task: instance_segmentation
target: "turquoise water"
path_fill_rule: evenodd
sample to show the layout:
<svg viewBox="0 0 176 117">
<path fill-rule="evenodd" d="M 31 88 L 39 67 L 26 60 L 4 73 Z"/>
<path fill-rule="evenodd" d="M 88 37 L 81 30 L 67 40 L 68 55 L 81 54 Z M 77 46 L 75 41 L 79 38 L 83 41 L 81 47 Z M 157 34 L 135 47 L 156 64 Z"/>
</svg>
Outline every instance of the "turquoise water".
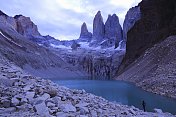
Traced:
<svg viewBox="0 0 176 117">
<path fill-rule="evenodd" d="M 132 105 L 138 108 L 142 109 L 142 101 L 143 99 L 146 103 L 146 110 L 149 111 L 153 111 L 154 108 L 159 108 L 163 110 L 165 112 L 169 112 L 173 114 L 176 114 L 176 100 L 172 99 L 162 96 L 147 92 L 137 87 L 130 83 L 119 81 L 108 81 L 90 80 L 57 80 L 53 81 L 57 83 L 60 85 L 66 86 L 66 87 L 74 89 L 85 89 L 86 91 L 87 92 L 100 96 L 110 101 L 115 101 L 119 103 L 131 106 Z"/>
</svg>

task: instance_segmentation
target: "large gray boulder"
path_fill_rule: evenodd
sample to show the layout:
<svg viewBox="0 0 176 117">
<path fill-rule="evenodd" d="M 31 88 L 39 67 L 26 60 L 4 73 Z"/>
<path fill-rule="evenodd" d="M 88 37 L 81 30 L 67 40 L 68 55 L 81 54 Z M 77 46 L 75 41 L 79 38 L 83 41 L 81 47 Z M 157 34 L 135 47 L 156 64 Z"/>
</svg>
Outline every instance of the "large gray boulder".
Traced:
<svg viewBox="0 0 176 117">
<path fill-rule="evenodd" d="M 106 37 L 109 43 L 107 43 L 107 46 L 111 46 L 115 45 L 115 47 L 118 47 L 119 42 L 122 40 L 122 30 L 121 25 L 120 25 L 118 16 L 115 14 L 111 15 L 113 16 L 109 15 L 107 20 L 105 24 L 105 39 Z"/>
<path fill-rule="evenodd" d="M 101 14 L 101 10 L 100 12 L 99 10 L 95 16 L 94 20 L 93 21 L 93 39 L 99 42 L 103 40 L 105 32 L 105 26 L 103 20 L 103 18 Z"/>
<path fill-rule="evenodd" d="M 124 39 L 122 46 L 122 48 L 125 48 L 127 39 L 127 34 L 128 32 L 134 25 L 141 17 L 141 15 L 140 6 L 138 6 L 130 8 L 125 17 L 125 19 L 123 25 L 123 41 Z"/>
<path fill-rule="evenodd" d="M 81 31 L 79 39 L 81 41 L 90 41 L 92 37 L 92 33 L 88 31 L 86 23 L 84 22 L 81 27 Z"/>
</svg>

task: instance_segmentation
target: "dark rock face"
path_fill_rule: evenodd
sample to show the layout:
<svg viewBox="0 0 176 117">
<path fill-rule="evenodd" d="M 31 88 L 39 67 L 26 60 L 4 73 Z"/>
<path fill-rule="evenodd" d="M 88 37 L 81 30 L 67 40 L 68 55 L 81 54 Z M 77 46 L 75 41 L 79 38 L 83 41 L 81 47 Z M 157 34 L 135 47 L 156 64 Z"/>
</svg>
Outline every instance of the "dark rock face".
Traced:
<svg viewBox="0 0 176 117">
<path fill-rule="evenodd" d="M 141 12 L 141 19 L 136 22 L 135 24 L 128 33 L 127 36 L 127 43 L 126 54 L 121 66 L 119 72 L 120 73 L 130 64 L 136 60 L 146 49 L 163 40 L 167 37 L 171 35 L 175 35 L 176 33 L 176 1 L 174 0 L 143 0 L 139 5 Z"/>
<path fill-rule="evenodd" d="M 92 37 L 92 33 L 88 31 L 86 23 L 84 22 L 81 27 L 81 33 L 79 39 L 84 40 L 82 39 L 87 39 L 88 42 Z"/>
<path fill-rule="evenodd" d="M 29 17 L 27 17 L 20 15 L 18 15 L 14 17 L 16 19 L 17 27 L 17 31 L 24 36 L 28 37 L 35 36 L 41 36 L 39 32 L 38 33 L 38 29 L 36 25 L 31 21 Z"/>
<path fill-rule="evenodd" d="M 97 41 L 102 41 L 103 37 L 104 39 L 105 31 L 105 27 L 102 16 L 100 11 L 99 10 L 95 16 L 94 20 L 93 21 L 93 39 Z"/>
<path fill-rule="evenodd" d="M 113 16 L 109 15 L 107 20 L 105 24 L 105 37 L 106 39 L 107 37 L 108 41 L 111 41 L 110 46 L 115 45 L 117 47 L 119 43 L 122 39 L 122 30 L 121 26 L 119 22 L 119 19 L 116 14 L 111 15 Z"/>
<path fill-rule="evenodd" d="M 123 41 L 122 48 L 125 48 L 126 46 L 127 37 L 127 33 L 134 25 L 141 17 L 140 7 L 138 6 L 130 8 L 125 17 L 125 19 L 123 25 Z"/>
<path fill-rule="evenodd" d="M 119 80 L 124 80 L 129 82 L 129 81 L 134 83 L 138 86 L 142 88 L 147 91 L 166 96 L 174 98 L 176 98 L 176 79 L 175 75 L 176 71 L 176 46 L 176 36 L 170 36 L 163 41 L 156 44 L 151 48 L 147 49 L 144 54 L 143 54 L 123 73 L 116 78 Z"/>
</svg>

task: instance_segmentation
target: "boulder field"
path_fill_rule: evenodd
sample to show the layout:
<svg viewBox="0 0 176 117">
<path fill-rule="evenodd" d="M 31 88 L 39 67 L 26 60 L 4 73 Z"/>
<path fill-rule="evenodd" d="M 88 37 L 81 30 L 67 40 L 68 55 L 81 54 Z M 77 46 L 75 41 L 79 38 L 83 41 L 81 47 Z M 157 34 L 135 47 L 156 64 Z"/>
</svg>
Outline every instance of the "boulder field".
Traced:
<svg viewBox="0 0 176 117">
<path fill-rule="evenodd" d="M 0 116 L 3 117 L 31 117 L 29 116 L 36 117 L 125 117 L 129 116 L 144 117 L 160 116 L 167 117 L 175 116 L 169 113 L 164 113 L 159 109 L 155 109 L 155 112 L 144 112 L 132 106 L 128 106 L 119 104 L 114 102 L 110 102 L 101 97 L 99 97 L 89 93 L 86 93 L 85 90 L 77 90 L 69 89 L 63 86 L 59 86 L 51 81 L 42 79 L 38 77 L 34 77 L 22 71 L 23 70 L 7 60 L 1 56 L 0 61 L 0 77 L 1 75 L 0 84 Z"/>
</svg>

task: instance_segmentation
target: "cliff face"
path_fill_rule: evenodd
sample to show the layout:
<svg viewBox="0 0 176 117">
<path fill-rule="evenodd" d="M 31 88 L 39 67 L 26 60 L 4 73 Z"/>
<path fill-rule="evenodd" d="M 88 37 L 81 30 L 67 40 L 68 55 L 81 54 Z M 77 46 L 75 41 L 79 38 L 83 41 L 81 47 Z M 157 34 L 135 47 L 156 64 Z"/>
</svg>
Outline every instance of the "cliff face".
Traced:
<svg viewBox="0 0 176 117">
<path fill-rule="evenodd" d="M 123 51 L 122 53 L 112 53 L 112 55 L 111 56 L 107 56 L 107 53 L 101 56 L 100 54 L 100 56 L 90 55 L 85 55 L 80 58 L 78 62 L 79 64 L 81 69 L 82 69 L 91 75 L 91 78 L 94 79 L 94 78 L 97 79 L 103 80 L 103 79 L 107 80 L 111 80 L 115 75 L 116 71 L 116 68 L 117 70 L 121 62 L 124 55 Z"/>
<path fill-rule="evenodd" d="M 27 37 L 34 36 L 41 36 L 39 32 L 38 33 L 38 29 L 36 25 L 31 21 L 29 17 L 21 16 L 23 15 L 18 15 L 14 17 L 16 20 L 17 29 L 18 33 L 22 34 L 22 35 Z"/>
<path fill-rule="evenodd" d="M 123 25 L 123 41 L 122 48 L 126 48 L 127 34 L 128 32 L 135 24 L 141 17 L 140 7 L 138 6 L 130 8 L 125 17 L 125 19 Z"/>
<path fill-rule="evenodd" d="M 174 0 L 143 0 L 139 5 L 141 13 L 141 18 L 135 24 L 128 32 L 127 35 L 127 41 L 126 46 L 127 46 L 126 50 L 126 54 L 119 71 L 119 73 L 121 73 L 133 62 L 148 48 L 154 45 L 154 44 L 163 40 L 170 35 L 172 35 L 176 34 L 176 1 Z"/>
<path fill-rule="evenodd" d="M 20 34 L 24 36 L 29 38 L 30 37 L 41 36 L 38 30 L 37 24 L 36 26 L 32 21 L 31 21 L 29 17 L 27 17 L 20 15 L 16 15 L 15 17 L 11 17 L 7 15 L 1 11 L 0 12 L 0 16 L 1 22 L 4 26 L 5 25 L 9 26 L 15 30 Z"/>
<path fill-rule="evenodd" d="M 4 15 L 0 15 L 0 54 L 4 56 L 9 61 L 14 63 L 18 66 L 30 73 L 37 76 L 46 77 L 63 77 L 59 75 L 61 73 L 67 77 L 74 76 L 80 76 L 76 72 L 78 71 L 73 71 L 73 66 L 69 65 L 65 62 L 58 56 L 52 53 L 50 50 L 43 47 L 27 39 L 26 35 L 30 34 L 33 35 L 39 35 L 39 33 L 31 32 L 33 28 L 35 32 L 37 28 L 33 25 L 35 24 L 28 23 L 26 24 L 22 21 L 24 25 L 26 31 L 24 31 L 24 37 L 22 34 L 18 33 L 16 29 L 20 28 L 19 27 L 19 26 L 14 24 L 16 24 L 16 19 L 3 14 Z M 22 16 L 18 17 L 19 18 Z"/>
<path fill-rule="evenodd" d="M 56 49 L 55 53 L 59 55 L 65 61 L 69 64 L 73 65 L 73 66 L 77 67 L 78 70 L 82 70 L 86 72 L 90 77 L 92 79 L 97 79 L 101 80 L 105 79 L 107 80 L 111 79 L 116 75 L 116 71 L 118 68 L 124 56 L 125 51 L 111 50 L 102 50 L 104 49 L 97 51 L 99 50 L 87 50 L 83 48 L 80 48 L 75 51 L 71 51 L 63 49 L 64 50 L 58 49 Z"/>
</svg>

